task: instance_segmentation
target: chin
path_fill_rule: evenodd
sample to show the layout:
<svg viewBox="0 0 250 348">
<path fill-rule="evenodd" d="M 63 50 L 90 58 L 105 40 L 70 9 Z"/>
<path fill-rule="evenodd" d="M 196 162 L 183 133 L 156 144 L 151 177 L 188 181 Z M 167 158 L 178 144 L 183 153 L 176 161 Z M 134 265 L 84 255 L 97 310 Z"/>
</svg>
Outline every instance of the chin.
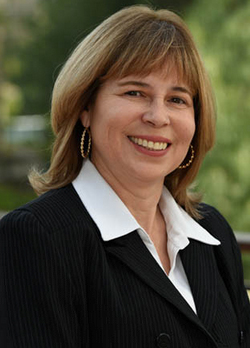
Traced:
<svg viewBox="0 0 250 348">
<path fill-rule="evenodd" d="M 164 171 L 160 171 L 156 170 L 156 168 L 151 166 L 147 164 L 147 165 L 135 168 L 134 167 L 132 171 L 131 169 L 130 176 L 132 180 L 132 176 L 133 177 L 142 182 L 144 182 L 148 184 L 151 183 L 160 182 L 164 182 L 165 176 L 169 174 L 169 172 Z"/>
</svg>

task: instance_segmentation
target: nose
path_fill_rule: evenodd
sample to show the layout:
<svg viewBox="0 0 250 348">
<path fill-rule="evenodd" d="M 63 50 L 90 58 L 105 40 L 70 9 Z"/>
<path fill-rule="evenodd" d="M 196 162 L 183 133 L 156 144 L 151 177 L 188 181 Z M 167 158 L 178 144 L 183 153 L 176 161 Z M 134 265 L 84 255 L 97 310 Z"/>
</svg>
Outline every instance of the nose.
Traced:
<svg viewBox="0 0 250 348">
<path fill-rule="evenodd" d="M 151 102 L 147 109 L 144 113 L 142 117 L 143 122 L 147 123 L 152 126 L 156 128 L 159 128 L 170 124 L 170 112 L 167 106 L 163 100 L 158 99 Z"/>
</svg>

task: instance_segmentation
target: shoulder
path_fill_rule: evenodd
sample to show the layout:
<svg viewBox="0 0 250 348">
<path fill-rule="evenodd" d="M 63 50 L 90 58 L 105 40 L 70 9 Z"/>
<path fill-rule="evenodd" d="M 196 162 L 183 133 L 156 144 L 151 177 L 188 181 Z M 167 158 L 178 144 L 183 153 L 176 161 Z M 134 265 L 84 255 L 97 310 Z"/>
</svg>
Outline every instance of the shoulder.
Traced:
<svg viewBox="0 0 250 348">
<path fill-rule="evenodd" d="M 220 212 L 214 207 L 204 203 L 200 203 L 198 207 L 198 210 L 201 216 L 201 217 L 197 222 L 210 233 L 216 238 L 220 240 L 222 244 L 224 242 L 225 242 L 229 239 L 233 238 L 234 240 L 234 234 L 231 227 L 228 222 Z"/>
<path fill-rule="evenodd" d="M 67 185 L 69 186 L 48 192 L 29 203 L 17 209 L 3 217 L 0 221 L 0 254 L 0 258 L 3 257 L 9 262 L 13 256 L 13 249 L 18 260 L 26 259 L 27 253 L 35 260 L 48 260 L 49 264 L 60 262 L 67 263 L 71 273 L 73 273 L 72 265 L 75 264 L 91 262 L 94 254 L 98 254 L 102 247 L 102 242 L 99 230 L 84 206 L 72 185 Z"/>
<path fill-rule="evenodd" d="M 231 227 L 227 221 L 219 211 L 215 208 L 209 205 L 202 203 L 199 207 L 202 216 L 201 220 L 196 221 L 212 235 L 222 243 L 214 249 L 216 257 L 220 260 L 220 264 L 227 265 L 227 269 L 233 274 L 237 274 L 242 273 L 242 269 L 241 254 L 240 249 L 233 231 Z"/>
<path fill-rule="evenodd" d="M 51 190 L 25 205 L 20 207 L 3 217 L 0 221 L 0 228 L 1 232 L 4 230 L 12 230 L 18 228 L 23 228 L 29 230 L 37 228 L 42 229 L 48 233 L 53 233 L 59 230 L 64 230 L 68 227 L 74 228 L 73 227 L 78 224 L 89 225 L 94 224 L 90 216 L 85 208 L 76 192 L 71 184 L 62 188 Z"/>
<path fill-rule="evenodd" d="M 196 221 L 212 235 L 222 243 L 215 249 L 218 253 L 223 254 L 225 258 L 226 258 L 232 262 L 236 261 L 241 262 L 241 256 L 240 249 L 238 244 L 234 233 L 229 223 L 224 217 L 215 207 L 208 205 L 202 202 L 199 206 L 199 210 L 202 217 Z"/>
</svg>

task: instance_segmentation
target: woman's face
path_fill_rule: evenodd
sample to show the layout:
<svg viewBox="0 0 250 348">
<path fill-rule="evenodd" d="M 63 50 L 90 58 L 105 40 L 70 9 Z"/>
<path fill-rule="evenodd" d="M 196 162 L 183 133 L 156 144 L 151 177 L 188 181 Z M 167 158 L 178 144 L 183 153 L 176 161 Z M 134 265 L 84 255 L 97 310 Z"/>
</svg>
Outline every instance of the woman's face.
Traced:
<svg viewBox="0 0 250 348">
<path fill-rule="evenodd" d="M 91 159 L 99 171 L 108 182 L 114 178 L 126 182 L 136 181 L 142 183 L 163 182 L 164 178 L 181 164 L 186 155 L 195 131 L 193 96 L 190 88 L 183 81 L 179 80 L 176 72 L 173 68 L 166 77 L 160 70 L 143 77 L 131 75 L 124 78 L 107 80 L 100 88 L 94 104 L 80 116 L 84 126 L 90 126 L 92 137 Z"/>
</svg>

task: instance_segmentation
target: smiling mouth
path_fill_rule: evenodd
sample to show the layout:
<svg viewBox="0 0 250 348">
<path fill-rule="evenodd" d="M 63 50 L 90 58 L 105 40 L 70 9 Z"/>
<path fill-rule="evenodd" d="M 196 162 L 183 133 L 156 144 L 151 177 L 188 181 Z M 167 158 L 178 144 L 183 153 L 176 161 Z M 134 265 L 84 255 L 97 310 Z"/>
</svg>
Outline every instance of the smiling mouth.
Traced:
<svg viewBox="0 0 250 348">
<path fill-rule="evenodd" d="M 142 147 L 152 151 L 158 151 L 165 150 L 170 144 L 166 142 L 155 142 L 146 140 L 146 139 L 129 136 L 128 138 L 135 144 L 136 144 Z"/>
</svg>

